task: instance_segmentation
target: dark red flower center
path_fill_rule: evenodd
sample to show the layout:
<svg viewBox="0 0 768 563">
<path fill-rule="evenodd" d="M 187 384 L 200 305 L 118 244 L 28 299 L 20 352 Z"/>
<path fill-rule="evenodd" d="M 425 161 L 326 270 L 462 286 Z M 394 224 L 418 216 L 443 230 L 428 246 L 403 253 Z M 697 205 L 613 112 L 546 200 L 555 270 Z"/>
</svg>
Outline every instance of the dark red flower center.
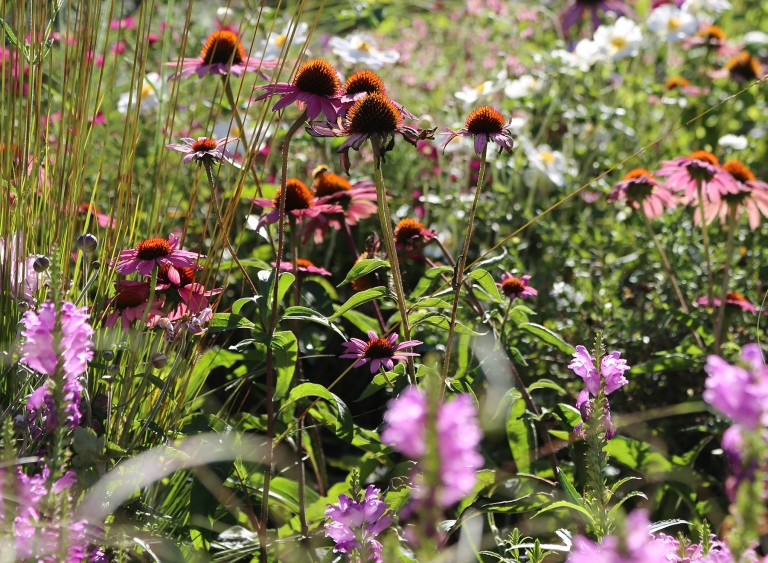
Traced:
<svg viewBox="0 0 768 563">
<path fill-rule="evenodd" d="M 738 160 L 728 160 L 722 166 L 723 170 L 724 170 L 731 174 L 734 178 L 743 183 L 754 181 L 756 178 L 753 172 L 748 167 Z"/>
<path fill-rule="evenodd" d="M 383 94 L 373 93 L 358 101 L 349 109 L 347 116 L 347 127 L 350 133 L 355 134 L 360 133 L 367 134 L 395 132 L 402 119 L 400 112 L 390 99 Z"/>
<path fill-rule="evenodd" d="M 665 83 L 665 89 L 670 90 L 678 89 L 690 86 L 690 82 L 683 77 L 679 76 L 669 77 Z"/>
<path fill-rule="evenodd" d="M 171 242 L 163 238 L 150 238 L 139 243 L 136 248 L 137 256 L 140 260 L 151 260 L 171 255 L 173 250 Z"/>
<path fill-rule="evenodd" d="M 377 359 L 392 358 L 396 351 L 394 346 L 386 338 L 380 337 L 368 341 L 364 352 L 364 356 L 371 359 Z"/>
<path fill-rule="evenodd" d="M 116 308 L 121 310 L 127 308 L 136 307 L 147 301 L 149 293 L 149 285 L 133 286 L 118 286 L 114 299 L 114 304 Z"/>
<path fill-rule="evenodd" d="M 716 156 L 709 152 L 701 150 L 699 150 L 691 153 L 689 156 L 690 159 L 699 161 L 706 162 L 714 166 L 719 166 L 719 162 Z"/>
<path fill-rule="evenodd" d="M 307 62 L 301 66 L 297 72 L 293 83 L 295 87 L 304 92 L 329 97 L 335 96 L 339 93 L 340 87 L 340 82 L 337 74 L 333 66 L 323 59 L 315 59 Z"/>
<path fill-rule="evenodd" d="M 733 57 L 726 63 L 725 67 L 729 72 L 732 78 L 739 80 L 754 80 L 760 77 L 761 71 L 760 61 L 745 51 L 743 51 Z"/>
<path fill-rule="evenodd" d="M 191 284 L 195 282 L 195 269 L 188 267 L 177 267 L 173 267 L 178 271 L 180 279 L 179 286 L 183 287 Z M 173 284 L 167 275 L 171 267 L 170 265 L 164 264 L 159 267 L 157 283 L 169 284 Z"/>
<path fill-rule="evenodd" d="M 343 88 L 347 95 L 352 95 L 364 92 L 369 94 L 374 93 L 386 94 L 385 85 L 379 76 L 369 70 L 362 70 L 351 75 L 346 81 Z"/>
<path fill-rule="evenodd" d="M 502 291 L 506 296 L 511 297 L 515 297 L 519 295 L 523 292 L 525 288 L 525 284 L 520 278 L 514 277 L 508 277 L 502 281 L 501 286 Z"/>
<path fill-rule="evenodd" d="M 312 193 L 303 182 L 295 178 L 291 178 L 286 181 L 286 211 L 308 209 L 313 206 L 313 197 Z M 279 204 L 282 190 L 279 189 L 273 200 L 275 208 L 279 208 Z"/>
<path fill-rule="evenodd" d="M 473 135 L 480 134 L 501 133 L 505 124 L 505 121 L 502 115 L 496 110 L 489 106 L 483 106 L 470 113 L 466 120 L 465 125 L 466 129 Z"/>
<path fill-rule="evenodd" d="M 216 149 L 216 141 L 212 139 L 205 139 L 194 141 L 191 146 L 192 152 L 204 152 L 211 151 Z"/>
<path fill-rule="evenodd" d="M 401 245 L 408 244 L 414 237 L 418 237 L 425 228 L 423 224 L 411 218 L 405 218 L 400 221 L 395 229 L 394 234 L 397 243 Z"/>
<path fill-rule="evenodd" d="M 313 188 L 316 196 L 321 197 L 335 194 L 339 192 L 349 191 L 352 187 L 351 183 L 344 178 L 334 173 L 323 170 L 317 173 L 314 178 Z"/>
<path fill-rule="evenodd" d="M 203 47 L 200 54 L 200 58 L 206 65 L 221 64 L 239 64 L 246 60 L 246 55 L 245 50 L 237 35 L 233 32 L 228 30 L 217 30 L 210 34 Z"/>
</svg>

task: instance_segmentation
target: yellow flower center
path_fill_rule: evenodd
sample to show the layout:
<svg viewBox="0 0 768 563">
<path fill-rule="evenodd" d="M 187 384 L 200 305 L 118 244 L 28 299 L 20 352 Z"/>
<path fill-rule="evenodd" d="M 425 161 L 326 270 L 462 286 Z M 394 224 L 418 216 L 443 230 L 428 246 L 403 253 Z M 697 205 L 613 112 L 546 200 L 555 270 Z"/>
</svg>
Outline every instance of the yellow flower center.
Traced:
<svg viewBox="0 0 768 563">
<path fill-rule="evenodd" d="M 627 40 L 621 37 L 613 37 L 610 42 L 611 45 L 617 50 L 621 50 L 626 47 L 627 43 L 628 43 Z"/>
<path fill-rule="evenodd" d="M 273 43 L 278 47 L 283 47 L 287 41 L 287 35 L 283 34 L 277 36 L 273 39 Z"/>
<path fill-rule="evenodd" d="M 549 151 L 541 151 L 538 155 L 541 160 L 545 165 L 550 166 L 556 161 L 555 157 L 553 153 Z"/>
<path fill-rule="evenodd" d="M 681 26 L 681 22 L 678 18 L 672 17 L 668 22 L 668 28 L 670 31 L 674 31 L 678 30 Z"/>
</svg>

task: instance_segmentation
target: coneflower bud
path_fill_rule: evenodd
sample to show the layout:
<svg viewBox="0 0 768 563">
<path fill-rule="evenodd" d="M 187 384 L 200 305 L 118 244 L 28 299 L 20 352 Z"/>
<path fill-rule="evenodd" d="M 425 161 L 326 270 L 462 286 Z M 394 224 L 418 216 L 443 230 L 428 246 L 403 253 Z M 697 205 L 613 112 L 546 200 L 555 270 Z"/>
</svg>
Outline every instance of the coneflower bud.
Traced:
<svg viewBox="0 0 768 563">
<path fill-rule="evenodd" d="M 97 249 L 98 245 L 98 239 L 92 234 L 87 233 L 81 235 L 77 237 L 76 242 L 77 248 L 87 254 L 93 253 Z"/>
</svg>

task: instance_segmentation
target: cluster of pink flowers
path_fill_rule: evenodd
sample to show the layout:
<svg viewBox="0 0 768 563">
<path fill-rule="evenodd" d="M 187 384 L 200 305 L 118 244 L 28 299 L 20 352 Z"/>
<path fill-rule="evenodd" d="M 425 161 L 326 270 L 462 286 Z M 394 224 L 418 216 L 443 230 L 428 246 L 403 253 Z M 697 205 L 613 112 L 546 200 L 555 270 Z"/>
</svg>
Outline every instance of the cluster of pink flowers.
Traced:
<svg viewBox="0 0 768 563">
<path fill-rule="evenodd" d="M 626 370 L 630 369 L 625 360 L 620 358 L 620 353 L 615 351 L 603 356 L 599 370 L 595 364 L 595 360 L 583 345 L 578 345 L 568 368 L 582 378 L 586 386 L 579 394 L 576 405 L 582 415 L 582 421 L 574 428 L 574 432 L 582 438 L 586 435 L 584 425 L 590 423 L 594 406 L 594 400 L 602 389 L 605 396 L 603 425 L 606 439 L 611 439 L 616 434 L 610 418 L 610 407 L 606 397 L 629 382 L 623 374 Z"/>
<path fill-rule="evenodd" d="M 104 318 L 105 326 L 112 328 L 119 320 L 123 329 L 127 331 L 135 320 L 146 319 L 147 326 L 156 326 L 162 320 L 168 338 L 177 336 L 181 330 L 174 330 L 174 322 L 179 323 L 178 329 L 182 326 L 189 328 L 192 333 L 200 332 L 204 323 L 211 318 L 211 304 L 208 298 L 221 292 L 220 288 L 208 290 L 194 278 L 200 267 L 196 261 L 204 255 L 179 249 L 179 238 L 171 233 L 168 238 L 151 238 L 138 243 L 135 248 L 123 251 L 110 265 L 121 275 L 137 273 L 144 277 L 143 281 L 119 280 L 115 282 L 116 292 L 108 304 L 109 314 Z M 155 275 L 154 299 L 150 302 L 152 292 L 151 281 L 145 281 Z"/>
<path fill-rule="evenodd" d="M 464 394 L 438 406 L 435 418 L 436 441 L 439 459 L 439 483 L 419 483 L 422 477 L 415 477 L 414 499 L 418 502 L 433 502 L 445 509 L 471 494 L 477 479 L 476 471 L 483 466 L 483 458 L 477 450 L 483 435 L 477 417 L 477 410 L 470 395 Z M 409 386 L 395 399 L 390 402 L 384 416 L 385 428 L 381 434 L 382 443 L 392 446 L 399 452 L 415 460 L 421 460 L 427 455 L 426 448 L 429 416 L 429 405 L 427 396 L 415 386 Z"/>
<path fill-rule="evenodd" d="M 706 151 L 698 150 L 687 156 L 664 161 L 655 173 L 641 168 L 630 171 L 614 188 L 609 197 L 609 201 L 626 200 L 634 209 L 640 209 L 651 219 L 658 217 L 667 209 L 671 209 L 680 204 L 698 207 L 700 203 L 704 210 L 703 223 L 708 224 L 718 217 L 722 224 L 726 222 L 729 210 L 733 209 L 738 217 L 745 211 L 753 231 L 759 226 L 762 217 L 768 217 L 768 183 L 758 180 L 750 169 L 743 163 L 737 160 L 729 160 L 721 164 L 715 155 Z M 702 221 L 701 213 L 696 211 L 693 218 L 697 222 Z"/>
<path fill-rule="evenodd" d="M 38 311 L 28 310 L 22 320 L 24 341 L 21 347 L 23 363 L 37 372 L 48 375 L 48 379 L 30 395 L 27 405 L 31 418 L 41 417 L 45 430 L 50 433 L 62 423 L 71 428 L 78 426 L 81 418 L 80 404 L 83 388 L 79 378 L 86 372 L 87 364 L 93 357 L 92 329 L 89 323 L 86 308 L 77 308 L 73 303 L 63 302 L 57 312 L 55 303 L 47 302 L 41 305 Z M 54 397 L 54 387 L 59 385 L 63 412 L 59 413 Z"/>
<path fill-rule="evenodd" d="M 755 436 L 758 441 L 768 444 L 768 367 L 764 362 L 762 350 L 758 344 L 747 344 L 742 350 L 740 365 L 730 364 L 720 357 L 713 355 L 708 357 L 705 369 L 708 375 L 703 396 L 705 401 L 735 423 L 723 433 L 722 446 L 728 459 L 732 474 L 726 481 L 726 491 L 732 500 L 740 483 L 746 480 L 754 480 L 757 469 L 761 468 L 764 473 L 768 472 L 768 459 L 764 458 L 760 460 L 750 459 L 755 452 L 746 452 L 745 442 L 748 435 Z"/>
<path fill-rule="evenodd" d="M 622 537 L 612 535 L 604 537 L 599 545 L 583 536 L 576 536 L 567 563 L 652 563 L 689 562 L 698 561 L 704 563 L 735 563 L 735 559 L 726 545 L 711 536 L 709 552 L 705 553 L 701 545 L 693 544 L 685 545 L 673 537 L 662 533 L 656 535 L 651 532 L 647 511 L 638 508 L 627 516 Z M 757 561 L 752 552 L 752 557 L 741 561 Z"/>
<path fill-rule="evenodd" d="M 346 495 L 340 495 L 338 504 L 328 504 L 324 515 L 331 520 L 325 524 L 325 535 L 333 539 L 335 546 L 333 551 L 348 554 L 356 550 L 362 550 L 362 560 L 382 563 L 381 551 L 383 545 L 375 538 L 394 521 L 389 515 L 389 505 L 380 499 L 380 490 L 370 484 L 362 494 L 362 498 L 351 498 Z"/>
<path fill-rule="evenodd" d="M 45 466 L 41 472 L 35 475 L 29 476 L 19 470 L 15 473 L 15 490 L 6 498 L 13 498 L 15 502 L 13 526 L 13 545 L 5 545 L 0 539 L 0 547 L 5 555 L 10 555 L 10 560 L 27 561 L 33 560 L 43 563 L 53 563 L 63 560 L 59 557 L 66 552 L 66 563 L 106 563 L 108 558 L 102 549 L 90 546 L 87 520 L 63 520 L 56 509 L 56 500 L 70 505 L 73 500 L 68 491 L 76 481 L 75 472 L 69 471 L 51 485 L 49 468 Z M 0 508 L 2 508 L 3 494 L 8 495 L 8 491 L 0 490 Z M 3 523 L 6 512 L 0 509 L 0 523 Z M 3 483 L 8 483 L 9 479 L 0 471 Z"/>
</svg>

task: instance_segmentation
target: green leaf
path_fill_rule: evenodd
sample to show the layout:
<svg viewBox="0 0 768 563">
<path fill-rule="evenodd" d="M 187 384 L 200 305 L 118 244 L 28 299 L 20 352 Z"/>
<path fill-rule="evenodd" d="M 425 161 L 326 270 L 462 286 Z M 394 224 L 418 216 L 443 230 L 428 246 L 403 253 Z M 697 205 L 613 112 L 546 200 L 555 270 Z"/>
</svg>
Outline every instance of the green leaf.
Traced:
<svg viewBox="0 0 768 563">
<path fill-rule="evenodd" d="M 492 275 L 484 269 L 475 269 L 467 275 L 466 279 L 471 280 L 479 285 L 484 292 L 494 301 L 498 303 L 501 302 L 502 298 L 495 281 Z"/>
<path fill-rule="evenodd" d="M 549 379 L 543 378 L 545 379 L 540 379 L 533 383 L 528 387 L 529 392 L 531 392 L 540 389 L 548 389 L 556 391 L 561 394 L 566 394 L 565 389 L 553 381 Z"/>
<path fill-rule="evenodd" d="M 632 366 L 629 373 L 632 375 L 651 375 L 656 373 L 667 372 L 687 371 L 697 366 L 699 362 L 687 355 L 679 354 L 669 354 L 643 363 Z"/>
<path fill-rule="evenodd" d="M 250 329 L 252 330 L 257 328 L 255 324 L 245 318 L 233 313 L 215 313 L 209 322 L 208 327 L 208 332 L 212 333 L 229 331 L 239 329 Z"/>
<path fill-rule="evenodd" d="M 288 320 L 303 320 L 317 323 L 332 329 L 338 335 L 346 340 L 346 335 L 335 325 L 328 320 L 325 316 L 310 308 L 301 306 L 294 306 L 287 308 L 282 318 L 283 321 Z"/>
<path fill-rule="evenodd" d="M 381 328 L 378 323 L 377 320 L 358 311 L 352 310 L 348 310 L 341 316 L 351 323 L 363 333 L 370 331 L 378 332 Z"/>
<path fill-rule="evenodd" d="M 356 279 L 366 275 L 374 271 L 384 267 L 389 267 L 389 261 L 378 259 L 366 259 L 356 263 L 353 267 L 352 267 L 343 281 L 337 286 L 340 287 Z"/>
<path fill-rule="evenodd" d="M 415 287 L 410 296 L 411 299 L 416 299 L 427 293 L 434 282 L 441 274 L 452 274 L 453 270 L 450 266 L 441 266 L 439 267 L 431 268 L 426 271 Z M 448 288 L 444 291 L 448 292 L 451 288 Z"/>
<path fill-rule="evenodd" d="M 7 23 L 4 19 L 0 18 L 0 23 L 4 30 L 5 34 L 12 45 L 18 48 L 20 48 L 17 37 L 16 36 L 12 29 Z"/>
<path fill-rule="evenodd" d="M 535 443 L 533 433 L 529 425 L 529 421 L 525 419 L 526 409 L 525 404 L 519 391 L 513 389 L 508 393 L 513 399 L 507 414 L 506 423 L 506 433 L 511 452 L 519 473 L 529 473 L 534 455 Z"/>
<path fill-rule="evenodd" d="M 623 504 L 628 500 L 635 497 L 640 497 L 646 500 L 648 500 L 646 495 L 639 491 L 631 491 L 614 506 L 610 510 L 608 513 L 608 518 L 610 519 L 614 518 L 616 514 Z"/>
<path fill-rule="evenodd" d="M 384 286 L 379 286 L 355 294 L 351 297 L 343 304 L 337 308 L 335 312 L 328 319 L 329 321 L 339 317 L 348 311 L 355 308 L 364 303 L 383 297 L 387 294 L 387 290 Z"/>
<path fill-rule="evenodd" d="M 567 508 L 583 515 L 588 523 L 593 526 L 595 524 L 591 513 L 584 507 L 569 501 L 556 501 L 537 512 L 533 517 L 539 516 L 541 514 L 553 510 L 561 508 Z"/>
<path fill-rule="evenodd" d="M 274 401 L 279 401 L 285 396 L 290 388 L 294 373 L 298 354 L 298 345 L 294 334 L 290 331 L 279 331 L 274 334 L 271 344 L 272 346 L 275 368 L 278 373 L 275 386 L 274 395 Z"/>
<path fill-rule="evenodd" d="M 568 500 L 576 504 L 583 505 L 583 500 L 571 482 L 568 477 L 562 469 L 558 467 L 557 474 L 558 472 L 558 479 Z"/>
<path fill-rule="evenodd" d="M 329 426 L 334 427 L 337 435 L 341 438 L 347 441 L 353 441 L 354 427 L 349 409 L 345 403 L 338 396 L 327 390 L 324 386 L 313 383 L 302 383 L 293 388 L 281 410 L 282 411 L 289 405 L 298 400 L 304 398 L 319 398 L 324 399 L 334 408 L 335 412 L 332 416 L 323 416 L 326 414 L 321 410 L 313 409 L 313 415 L 318 421 L 323 422 Z"/>
<path fill-rule="evenodd" d="M 273 267 L 268 263 L 266 261 L 255 258 L 244 258 L 238 260 L 243 267 L 254 267 L 260 270 L 269 270 Z M 236 262 L 233 260 L 223 260 L 219 266 L 219 269 L 225 271 L 229 269 L 238 267 Z"/>
<path fill-rule="evenodd" d="M 550 329 L 535 323 L 520 323 L 519 328 L 528 332 L 544 342 L 567 354 L 574 354 L 574 348 L 563 340 L 562 337 Z"/>
</svg>

